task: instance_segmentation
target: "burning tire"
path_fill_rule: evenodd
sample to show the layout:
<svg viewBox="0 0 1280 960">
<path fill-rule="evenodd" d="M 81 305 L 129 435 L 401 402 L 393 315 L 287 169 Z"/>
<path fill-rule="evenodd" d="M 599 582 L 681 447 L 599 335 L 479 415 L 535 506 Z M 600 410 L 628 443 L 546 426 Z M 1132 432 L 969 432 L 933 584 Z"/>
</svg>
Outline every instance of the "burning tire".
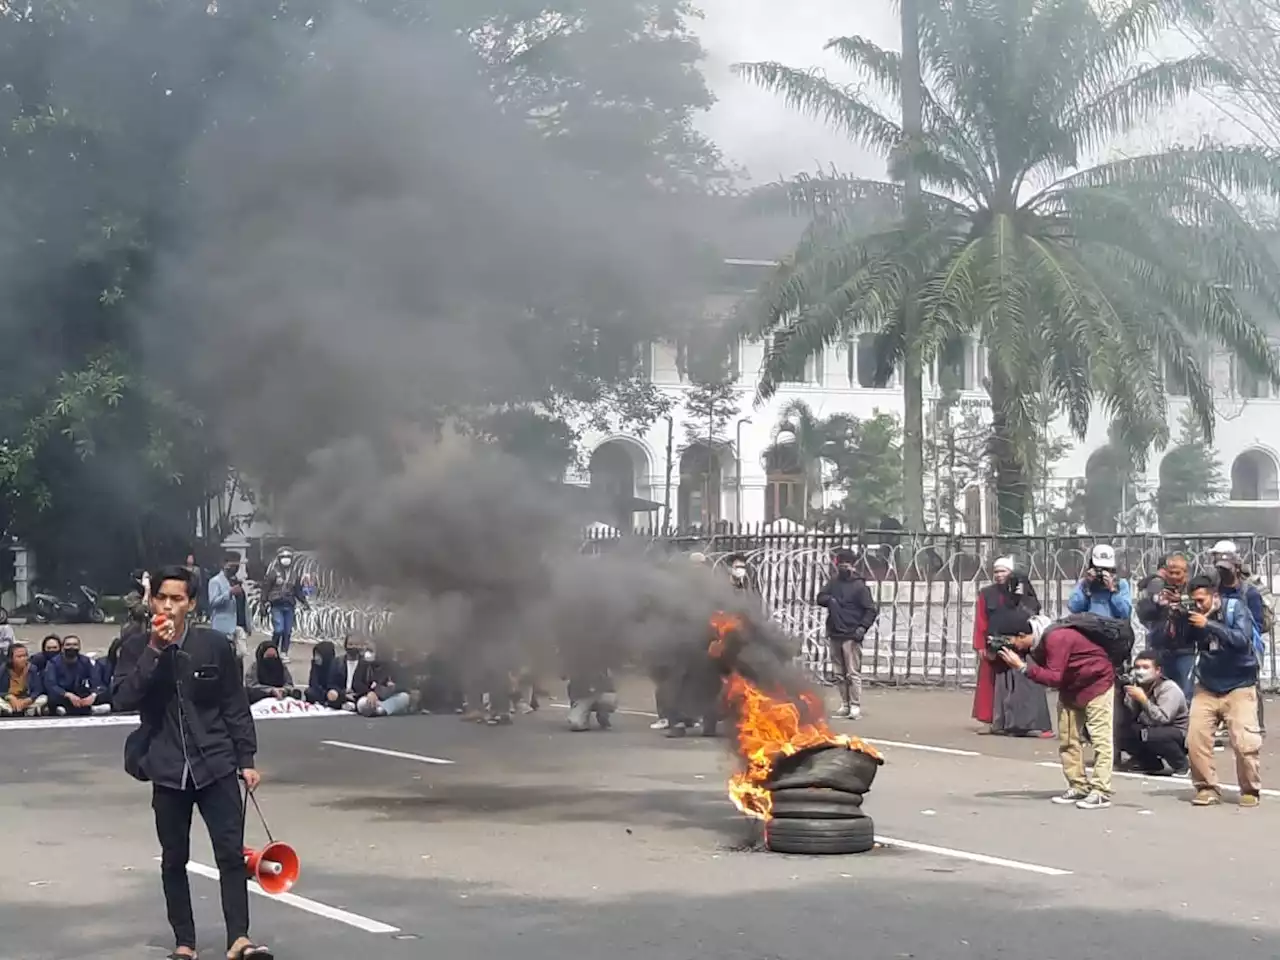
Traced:
<svg viewBox="0 0 1280 960">
<path fill-rule="evenodd" d="M 816 820 L 844 820 L 865 819 L 866 815 L 862 811 L 862 796 L 837 790 L 818 788 L 798 788 L 772 792 L 772 818 L 787 820 L 807 819 Z"/>
<path fill-rule="evenodd" d="M 781 792 L 797 788 L 821 788 L 858 795 L 868 792 L 883 760 L 858 750 L 834 748 L 824 745 L 809 751 L 804 751 L 778 761 L 766 786 L 770 791 Z"/>
<path fill-rule="evenodd" d="M 772 819 L 765 824 L 765 845 L 769 851 L 787 854 L 820 855 L 834 855 L 860 853 L 872 850 L 875 844 L 874 823 L 870 817 L 861 816 L 855 819 Z"/>
</svg>

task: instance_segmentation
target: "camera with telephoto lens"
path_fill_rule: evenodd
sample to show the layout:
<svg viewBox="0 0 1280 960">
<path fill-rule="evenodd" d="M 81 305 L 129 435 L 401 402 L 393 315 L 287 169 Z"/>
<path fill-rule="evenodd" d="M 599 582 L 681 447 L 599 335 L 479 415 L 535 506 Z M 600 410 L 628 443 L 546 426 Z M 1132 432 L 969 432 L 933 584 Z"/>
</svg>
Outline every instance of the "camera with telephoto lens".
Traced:
<svg viewBox="0 0 1280 960">
<path fill-rule="evenodd" d="M 1104 584 L 1105 575 L 1111 571 L 1092 566 L 1086 570 L 1087 579 L 1091 583 L 1100 585 Z"/>
<path fill-rule="evenodd" d="M 1140 686 L 1140 683 L 1135 673 L 1131 671 L 1119 672 L 1116 676 L 1117 682 L 1121 687 L 1136 686 Z"/>
<path fill-rule="evenodd" d="M 1193 599 L 1189 594 L 1185 594 L 1180 595 L 1176 603 L 1172 608 L 1175 614 L 1185 616 L 1195 611 L 1196 607 Z"/>
</svg>

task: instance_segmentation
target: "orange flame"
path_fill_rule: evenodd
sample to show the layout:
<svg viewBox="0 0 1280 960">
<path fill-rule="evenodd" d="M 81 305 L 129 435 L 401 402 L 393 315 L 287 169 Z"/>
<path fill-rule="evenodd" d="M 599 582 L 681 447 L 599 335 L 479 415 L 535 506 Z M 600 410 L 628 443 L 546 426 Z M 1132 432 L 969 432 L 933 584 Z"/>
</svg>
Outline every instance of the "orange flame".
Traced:
<svg viewBox="0 0 1280 960">
<path fill-rule="evenodd" d="M 766 786 L 778 759 L 820 746 L 843 747 L 880 759 L 881 755 L 875 748 L 856 737 L 834 733 L 823 719 L 821 700 L 813 693 L 801 693 L 799 703 L 770 696 L 736 672 L 727 681 L 726 697 L 736 714 L 736 747 L 744 767 L 730 778 L 728 789 L 730 799 L 743 814 L 765 821 L 771 818 L 772 796 Z M 718 659 L 726 647 L 728 631 L 741 626 L 739 619 L 719 612 L 710 622 L 716 634 L 708 649 L 709 655 Z"/>
</svg>

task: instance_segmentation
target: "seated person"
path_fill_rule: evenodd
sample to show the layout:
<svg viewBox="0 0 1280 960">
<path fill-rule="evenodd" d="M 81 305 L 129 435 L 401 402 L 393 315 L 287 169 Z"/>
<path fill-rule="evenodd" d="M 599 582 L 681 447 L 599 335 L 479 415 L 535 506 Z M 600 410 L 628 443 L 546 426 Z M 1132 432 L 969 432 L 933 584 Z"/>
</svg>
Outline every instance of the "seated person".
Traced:
<svg viewBox="0 0 1280 960">
<path fill-rule="evenodd" d="M 295 687 L 288 667 L 282 660 L 276 643 L 270 639 L 260 643 L 256 649 L 254 661 L 250 667 L 245 680 L 246 690 L 250 704 L 266 699 L 302 698 L 303 691 Z"/>
<path fill-rule="evenodd" d="M 97 684 L 98 675 L 93 662 L 81 653 L 81 640 L 76 636 L 70 635 L 62 639 L 61 652 L 58 656 L 48 658 L 42 678 L 47 695 L 49 711 L 59 716 L 101 714 L 109 712 L 109 706 L 104 702 L 98 702 L 105 692 Z"/>
<path fill-rule="evenodd" d="M 31 662 L 26 645 L 16 641 L 10 645 L 3 667 L 0 671 L 0 716 L 38 716 L 43 712 L 48 699 L 44 694 L 42 678 Z"/>
<path fill-rule="evenodd" d="M 413 697 L 398 663 L 392 658 L 379 658 L 372 643 L 363 641 L 360 646 L 360 660 L 354 672 L 351 689 L 355 696 L 355 710 L 362 716 L 371 718 L 401 714 L 409 712 Z"/>
<path fill-rule="evenodd" d="M 608 668 L 597 670 L 586 670 L 572 674 L 568 679 L 568 695 L 570 702 L 568 721 L 570 730 L 578 732 L 590 729 L 590 721 L 593 713 L 600 728 L 608 730 L 611 726 L 611 716 L 617 709 L 616 685 Z"/>
<path fill-rule="evenodd" d="M 1132 757 L 1132 768 L 1147 774 L 1162 775 L 1168 772 L 1178 776 L 1188 771 L 1186 736 L 1189 720 L 1189 708 L 1181 687 L 1177 682 L 1164 676 L 1158 653 L 1152 650 L 1143 650 L 1135 659 L 1132 675 L 1133 683 L 1124 688 L 1124 712 L 1116 718 L 1116 736 L 1118 749 Z"/>
<path fill-rule="evenodd" d="M 107 656 L 93 659 L 94 677 L 95 688 L 99 691 L 94 705 L 110 707 L 110 694 L 115 662 L 118 657 L 118 647 L 114 657 L 109 649 Z"/>
<path fill-rule="evenodd" d="M 320 641 L 314 648 L 305 696 L 306 702 L 326 705 L 336 709 L 341 708 L 344 700 L 341 694 L 345 680 L 343 662 L 337 659 L 335 644 L 329 641 Z"/>
<path fill-rule="evenodd" d="M 31 664 L 42 676 L 50 660 L 59 656 L 62 645 L 62 638 L 55 634 L 50 634 L 42 639 L 40 651 L 31 657 Z"/>
</svg>

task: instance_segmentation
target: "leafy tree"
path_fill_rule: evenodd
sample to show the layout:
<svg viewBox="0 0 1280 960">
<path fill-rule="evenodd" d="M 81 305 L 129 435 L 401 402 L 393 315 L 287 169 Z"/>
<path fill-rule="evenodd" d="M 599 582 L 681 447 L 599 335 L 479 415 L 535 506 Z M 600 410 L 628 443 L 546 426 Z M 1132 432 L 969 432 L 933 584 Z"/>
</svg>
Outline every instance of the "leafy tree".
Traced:
<svg viewBox="0 0 1280 960">
<path fill-rule="evenodd" d="M 144 558 L 185 551 L 197 526 L 219 540 L 231 522 L 209 497 L 250 481 L 231 466 L 233 459 L 267 493 L 289 485 L 312 450 L 344 432 L 410 420 L 426 425 L 462 417 L 478 432 L 550 472 L 577 439 L 572 424 L 637 429 L 664 413 L 668 403 L 646 379 L 638 349 L 671 310 L 625 301 L 609 289 L 571 290 L 553 283 L 516 306 L 512 349 L 538 373 L 525 383 L 483 382 L 472 396 L 443 398 L 411 383 L 373 423 L 362 417 L 372 382 L 340 357 L 303 348 L 287 377 L 291 408 L 319 412 L 298 418 L 297 436 L 268 456 L 251 430 L 228 439 L 219 427 L 238 400 L 220 382 L 199 390 L 189 381 L 201 358 L 191 339 L 199 322 L 176 313 L 168 342 L 144 342 L 137 320 L 153 290 L 158 254 L 183 240 L 177 216 L 190 201 L 192 147 L 211 130 L 253 124 L 263 106 L 313 68 L 314 38 L 353 11 L 396 23 L 397 33 L 426 43 L 442 37 L 468 39 L 494 108 L 539 133 L 549 152 L 611 196 L 629 191 L 660 198 L 677 189 L 711 187 L 726 176 L 718 154 L 692 124 L 712 100 L 698 67 L 703 53 L 688 27 L 695 11 L 682 0 L 638 4 L 630 0 L 496 0 L 407 3 L 402 0 L 169 0 L 41 0 L 13 5 L 0 1 L 0 210 L 0 334 L 0 533 L 31 539 L 46 571 L 77 549 L 87 524 L 75 505 L 93 501 L 104 514 L 129 518 L 126 531 L 102 537 Z M 278 343 L 242 343 L 222 347 L 269 379 Z M 123 554 L 102 567 L 127 570 L 133 561 Z"/>
<path fill-rule="evenodd" d="M 1186 382 L 1191 406 L 1209 437 L 1213 427 L 1212 393 L 1198 346 L 1205 340 L 1227 346 L 1253 374 L 1280 383 L 1280 369 L 1263 331 L 1243 305 L 1241 290 L 1271 315 L 1280 315 L 1280 271 L 1259 233 L 1245 220 L 1234 198 L 1252 193 L 1280 198 L 1280 159 L 1263 148 L 1202 143 L 1081 167 L 1082 158 L 1198 90 L 1242 82 L 1238 69 L 1205 53 L 1143 65 L 1134 58 L 1166 29 L 1187 21 L 1194 9 L 1185 0 L 1128 0 L 1100 7 L 1085 0 L 941 1 L 920 17 L 924 129 L 918 143 L 903 145 L 903 134 L 870 91 L 836 85 L 820 75 L 769 62 L 738 65 L 739 72 L 886 156 L 895 179 L 910 169 L 925 181 L 921 221 L 903 220 L 904 193 L 899 183 L 838 176 L 798 180 L 772 189 L 786 205 L 810 210 L 813 220 L 806 236 L 761 292 L 762 319 L 756 332 L 771 339 L 762 374 L 766 394 L 802 359 L 861 330 L 880 331 L 892 361 L 906 353 L 905 308 L 920 310 L 917 346 L 927 358 L 955 336 L 976 334 L 988 349 L 993 410 L 993 453 L 1000 530 L 1020 533 L 1026 510 L 1038 403 L 1047 398 L 1064 410 L 1072 433 L 1083 439 L 1095 401 L 1102 403 L 1125 437 L 1168 438 L 1164 372 Z M 829 45 L 885 95 L 898 99 L 901 58 L 860 36 L 833 39 Z M 870 199 L 898 210 L 893 222 L 870 230 L 854 228 L 856 206 Z"/>
<path fill-rule="evenodd" d="M 1179 417 L 1179 432 L 1175 446 L 1164 455 L 1159 468 L 1159 485 L 1156 497 L 1156 510 L 1161 531 L 1178 532 L 1192 529 L 1195 519 L 1223 497 L 1226 481 L 1220 461 L 1193 413 L 1188 409 Z"/>
<path fill-rule="evenodd" d="M 843 444 L 834 450 L 836 471 L 833 484 L 843 491 L 843 497 L 827 512 L 827 519 L 858 529 L 878 529 L 886 518 L 893 518 L 900 514 L 903 493 L 902 432 L 900 419 L 892 414 L 876 411 L 867 419 L 846 418 Z"/>
<path fill-rule="evenodd" d="M 803 523 L 808 522 L 814 492 L 823 487 L 823 462 L 839 463 L 847 451 L 852 420 L 842 416 L 823 418 L 817 417 L 805 401 L 797 399 L 787 402 L 779 412 L 778 419 L 772 431 L 772 443 L 766 451 L 766 457 L 773 461 L 788 464 L 801 476 L 801 500 L 799 514 L 795 519 Z"/>
</svg>

